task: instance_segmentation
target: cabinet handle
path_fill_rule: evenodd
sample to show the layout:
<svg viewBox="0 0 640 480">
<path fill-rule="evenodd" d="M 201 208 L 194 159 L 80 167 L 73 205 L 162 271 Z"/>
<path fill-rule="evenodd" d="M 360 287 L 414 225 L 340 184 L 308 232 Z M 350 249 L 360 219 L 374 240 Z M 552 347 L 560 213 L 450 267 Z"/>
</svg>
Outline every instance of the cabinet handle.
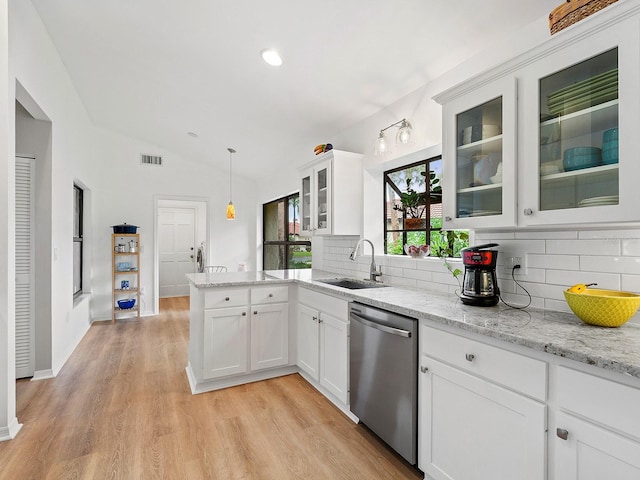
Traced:
<svg viewBox="0 0 640 480">
<path fill-rule="evenodd" d="M 558 437 L 564 440 L 567 440 L 568 438 L 569 432 L 565 429 L 557 428 L 556 433 Z"/>
<path fill-rule="evenodd" d="M 443 217 L 446 219 L 444 220 L 448 222 L 452 221 L 452 217 L 448 216 Z"/>
<path fill-rule="evenodd" d="M 248 314 L 246 312 L 242 312 L 242 316 L 246 316 Z"/>
<path fill-rule="evenodd" d="M 267 296 L 270 298 L 274 297 L 273 296 L 273 294 L 271 293 Z"/>
<path fill-rule="evenodd" d="M 318 323 L 322 323 L 323 321 L 319 316 L 318 319 Z"/>
<path fill-rule="evenodd" d="M 428 367 L 424 366 L 421 366 L 420 369 L 422 373 L 427 373 L 428 371 Z"/>
<path fill-rule="evenodd" d="M 256 315 L 258 314 L 258 311 L 256 310 L 255 309 L 253 313 Z"/>
<path fill-rule="evenodd" d="M 230 299 L 231 298 L 227 297 L 226 296 L 225 301 L 229 301 Z"/>
<path fill-rule="evenodd" d="M 315 323 L 316 322 L 318 321 L 318 317 L 314 316 L 313 315 L 312 319 Z"/>
<path fill-rule="evenodd" d="M 530 208 L 525 208 L 523 212 L 525 216 L 531 216 L 533 214 L 533 210 Z"/>
<path fill-rule="evenodd" d="M 475 355 L 473 354 L 468 353 L 466 354 L 465 355 L 465 359 L 470 362 L 471 362 L 475 359 Z"/>
</svg>

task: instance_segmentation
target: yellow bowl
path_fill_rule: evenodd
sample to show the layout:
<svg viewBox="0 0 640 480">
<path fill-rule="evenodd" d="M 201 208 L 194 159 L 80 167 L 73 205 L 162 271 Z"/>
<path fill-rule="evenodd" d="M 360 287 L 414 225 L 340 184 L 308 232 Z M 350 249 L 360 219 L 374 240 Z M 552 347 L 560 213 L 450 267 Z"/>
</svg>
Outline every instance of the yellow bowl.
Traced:
<svg viewBox="0 0 640 480">
<path fill-rule="evenodd" d="M 584 322 L 589 324 L 607 327 L 619 327 L 629 320 L 636 312 L 640 306 L 640 295 L 632 293 L 621 291 L 598 289 L 590 289 L 590 288 L 580 293 L 573 293 L 565 290 L 564 295 L 567 302 L 573 313 L 577 316 Z"/>
</svg>

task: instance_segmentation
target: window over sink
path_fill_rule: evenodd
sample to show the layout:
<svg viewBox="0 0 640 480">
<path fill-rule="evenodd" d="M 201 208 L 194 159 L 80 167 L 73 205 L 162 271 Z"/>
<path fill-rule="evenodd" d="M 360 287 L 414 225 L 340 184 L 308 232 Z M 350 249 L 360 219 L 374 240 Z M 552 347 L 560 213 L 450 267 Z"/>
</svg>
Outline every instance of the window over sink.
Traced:
<svg viewBox="0 0 640 480">
<path fill-rule="evenodd" d="M 311 268 L 311 243 L 310 238 L 301 235 L 300 214 L 300 195 L 296 193 L 273 201 L 263 205 L 263 270 L 270 270 Z"/>
<path fill-rule="evenodd" d="M 442 231 L 442 156 L 437 156 L 383 172 L 384 187 L 384 245 L 386 254 L 406 255 L 406 246 L 429 245 L 431 256 L 460 256 L 460 250 L 468 245 L 468 235 L 466 231 Z"/>
</svg>

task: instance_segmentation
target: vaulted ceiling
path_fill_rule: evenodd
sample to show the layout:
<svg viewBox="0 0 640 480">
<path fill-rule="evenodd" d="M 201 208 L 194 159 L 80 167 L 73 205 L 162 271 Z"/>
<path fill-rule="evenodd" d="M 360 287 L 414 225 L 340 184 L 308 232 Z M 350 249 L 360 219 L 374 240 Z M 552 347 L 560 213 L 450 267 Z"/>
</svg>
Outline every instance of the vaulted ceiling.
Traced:
<svg viewBox="0 0 640 480">
<path fill-rule="evenodd" d="M 225 167 L 228 163 L 227 146 L 236 148 L 234 171 L 256 179 L 270 174 L 302 155 L 308 156 L 315 144 L 368 117 L 487 47 L 505 34 L 545 16 L 560 0 L 542 0 L 515 3 L 511 0 L 326 0 L 313 2 L 306 0 L 173 0 L 32 0 L 53 40 L 87 110 L 94 123 L 152 143 L 184 157 Z M 285 61 L 281 67 L 272 67 L 262 61 L 260 51 L 266 48 L 277 48 Z"/>
</svg>

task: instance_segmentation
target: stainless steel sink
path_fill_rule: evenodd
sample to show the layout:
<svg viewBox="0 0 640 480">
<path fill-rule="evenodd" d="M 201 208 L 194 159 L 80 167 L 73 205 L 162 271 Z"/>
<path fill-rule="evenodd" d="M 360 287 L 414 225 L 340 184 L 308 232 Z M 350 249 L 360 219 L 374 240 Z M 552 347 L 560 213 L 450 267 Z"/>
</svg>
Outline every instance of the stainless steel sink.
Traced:
<svg viewBox="0 0 640 480">
<path fill-rule="evenodd" d="M 318 280 L 318 282 L 340 287 L 350 289 L 358 289 L 379 288 L 386 286 L 381 284 L 371 282 L 364 280 L 358 280 L 346 278 L 338 278 L 336 279 Z"/>
</svg>

